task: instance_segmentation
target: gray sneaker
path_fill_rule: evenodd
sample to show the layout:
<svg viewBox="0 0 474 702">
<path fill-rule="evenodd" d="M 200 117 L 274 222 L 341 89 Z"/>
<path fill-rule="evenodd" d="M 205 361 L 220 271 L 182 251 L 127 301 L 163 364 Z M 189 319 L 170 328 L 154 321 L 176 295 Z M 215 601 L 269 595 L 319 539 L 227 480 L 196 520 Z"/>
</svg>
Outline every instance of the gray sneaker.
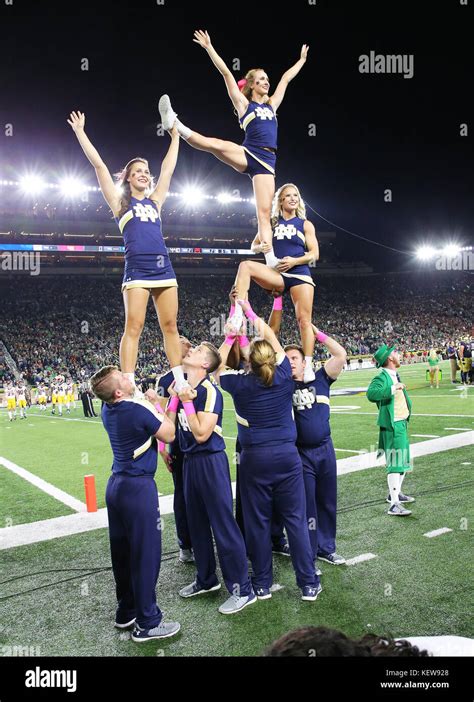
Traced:
<svg viewBox="0 0 474 702">
<path fill-rule="evenodd" d="M 151 629 L 142 629 L 137 624 L 131 635 L 132 640 L 136 642 L 140 642 L 171 637 L 178 633 L 180 629 L 180 624 L 176 622 L 166 622 L 162 621 L 158 626 Z"/>
<path fill-rule="evenodd" d="M 163 129 L 167 131 L 171 130 L 177 118 L 177 114 L 172 109 L 169 96 L 165 94 L 161 96 L 158 105 L 162 123 Z"/>
<path fill-rule="evenodd" d="M 412 514 L 411 510 L 409 510 L 405 508 L 400 504 L 399 503 L 395 503 L 395 504 L 391 506 L 389 510 L 387 512 L 388 515 L 395 516 L 408 516 Z"/>
<path fill-rule="evenodd" d="M 208 589 L 200 589 L 197 585 L 196 581 L 193 581 L 190 585 L 186 586 L 179 591 L 179 595 L 184 598 L 188 598 L 194 596 L 208 593 L 219 590 L 221 588 L 221 584 L 219 583 L 212 587 Z"/>
<path fill-rule="evenodd" d="M 257 598 L 253 591 L 249 596 L 239 597 L 238 595 L 234 595 L 230 596 L 228 600 L 221 605 L 218 609 L 219 612 L 223 614 L 232 614 L 236 613 L 240 611 L 248 605 L 257 602 Z"/>
<path fill-rule="evenodd" d="M 194 555 L 191 549 L 181 549 L 180 547 L 179 554 L 179 561 L 182 563 L 194 563 L 195 561 Z"/>
</svg>

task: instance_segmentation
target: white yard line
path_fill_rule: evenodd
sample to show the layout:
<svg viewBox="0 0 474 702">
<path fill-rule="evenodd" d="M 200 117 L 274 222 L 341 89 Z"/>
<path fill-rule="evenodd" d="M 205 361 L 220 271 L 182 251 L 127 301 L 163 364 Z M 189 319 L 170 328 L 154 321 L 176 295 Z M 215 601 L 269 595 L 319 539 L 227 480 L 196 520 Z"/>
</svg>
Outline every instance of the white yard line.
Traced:
<svg viewBox="0 0 474 702">
<path fill-rule="evenodd" d="M 418 434 L 410 434 L 410 437 L 427 438 L 439 438 L 439 435 Z"/>
<path fill-rule="evenodd" d="M 453 431 L 471 431 L 471 429 L 469 428 L 451 427 L 445 427 L 444 430 Z"/>
<path fill-rule="evenodd" d="M 452 532 L 451 528 L 444 527 L 425 533 L 424 536 L 429 538 L 433 538 L 445 533 Z"/>
<path fill-rule="evenodd" d="M 365 553 L 350 559 L 346 559 L 346 565 L 348 566 L 352 566 L 365 561 L 371 560 L 377 557 L 377 555 L 375 554 L 369 553 Z"/>
<path fill-rule="evenodd" d="M 349 450 L 345 449 L 335 448 L 335 451 L 346 452 L 350 453 L 359 454 L 366 453 L 362 450 Z"/>
<path fill-rule="evenodd" d="M 28 544 L 106 527 L 107 523 L 106 509 L 104 508 L 95 513 L 83 513 L 0 529 L 0 550 Z M 411 453 L 414 458 L 474 444 L 474 431 L 471 432 L 448 436 L 416 443 L 411 446 Z M 337 460 L 337 474 L 341 475 L 367 469 L 383 464 L 384 459 L 376 460 L 376 452 L 372 452 Z M 164 515 L 173 513 L 173 495 L 168 495 L 160 498 L 160 512 Z M 235 498 L 236 485 L 233 481 L 232 486 L 233 497 Z"/>
<path fill-rule="evenodd" d="M 29 482 L 47 494 L 73 509 L 77 512 L 86 511 L 86 504 L 78 500 L 74 497 L 56 487 L 23 468 L 5 458 L 0 456 L 0 465 L 3 465 L 7 469 Z"/>
<path fill-rule="evenodd" d="M 411 445 L 410 450 L 411 456 L 414 458 L 437 453 L 442 451 L 469 446 L 474 444 L 474 430 L 460 434 L 452 435 L 415 443 Z M 377 451 L 347 458 L 337 460 L 337 473 L 340 475 L 358 471 L 377 466 L 383 466 L 385 463 L 384 455 L 377 459 Z"/>
</svg>

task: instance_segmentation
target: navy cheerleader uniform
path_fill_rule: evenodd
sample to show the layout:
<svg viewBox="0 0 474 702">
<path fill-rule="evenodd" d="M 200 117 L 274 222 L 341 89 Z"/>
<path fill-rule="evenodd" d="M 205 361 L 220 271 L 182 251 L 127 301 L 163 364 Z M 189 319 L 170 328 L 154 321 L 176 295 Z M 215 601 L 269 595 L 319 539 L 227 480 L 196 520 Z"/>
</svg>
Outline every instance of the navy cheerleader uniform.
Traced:
<svg viewBox="0 0 474 702">
<path fill-rule="evenodd" d="M 185 412 L 180 401 L 177 411 L 179 443 L 184 456 L 183 470 L 184 490 L 187 516 L 197 571 L 196 582 L 198 589 L 209 590 L 218 584 L 212 534 L 215 541 L 221 569 L 227 589 L 231 595 L 238 593 L 240 597 L 252 596 L 252 588 L 248 573 L 248 566 L 243 538 L 233 515 L 233 501 L 229 467 L 222 431 L 223 397 L 217 386 L 207 377 L 196 386 L 197 397 L 193 401 L 196 412 L 210 412 L 218 415 L 217 423 L 210 437 L 204 443 L 198 443 L 189 426 Z"/>
<path fill-rule="evenodd" d="M 220 374 L 220 385 L 233 396 L 238 427 L 238 436 L 242 449 L 239 466 L 241 499 L 245 525 L 246 543 L 253 570 L 252 582 L 258 596 L 262 592 L 269 591 L 272 584 L 272 550 L 271 527 L 272 515 L 274 511 L 281 516 L 287 533 L 291 556 L 298 586 L 303 589 L 307 587 L 318 588 L 320 583 L 315 571 L 306 517 L 305 493 L 301 460 L 295 445 L 296 429 L 293 416 L 292 399 L 294 385 L 289 359 L 283 354 L 278 358 L 272 386 L 265 387 L 255 374 L 242 371 L 225 371 Z"/>
<path fill-rule="evenodd" d="M 270 174 L 275 176 L 275 171 L 277 144 L 277 118 L 272 106 L 268 103 L 260 104 L 251 100 L 245 113 L 239 120 L 241 128 L 245 131 L 245 138 L 242 145 L 246 153 L 248 167 L 244 172 L 251 178 L 258 174 Z"/>
<path fill-rule="evenodd" d="M 161 219 L 156 204 L 149 198 L 138 199 L 132 196 L 130 200 L 130 209 L 122 215 L 121 219 L 115 218 L 124 239 L 125 251 L 125 267 L 122 285 L 122 290 L 137 287 L 146 289 L 177 286 L 177 281 L 162 234 Z"/>
<path fill-rule="evenodd" d="M 161 525 L 157 487 L 154 478 L 157 466 L 157 442 L 154 436 L 161 426 L 164 417 L 146 400 L 123 400 L 115 403 L 104 403 L 101 412 L 103 424 L 108 434 L 113 454 L 112 474 L 107 484 L 106 498 L 112 566 L 115 580 L 118 604 L 116 622 L 129 622 L 135 618 L 138 626 L 147 630 L 159 626 L 163 615 L 156 602 L 156 588 L 161 562 Z"/>
<path fill-rule="evenodd" d="M 289 256 L 295 258 L 299 258 L 307 253 L 304 231 L 304 224 L 305 220 L 299 217 L 294 217 L 288 220 L 280 216 L 277 223 L 273 229 L 273 247 L 275 256 L 280 259 Z M 312 285 L 314 288 L 314 284 L 308 263 L 292 267 L 288 272 L 280 273 L 283 277 L 286 292 L 293 286 L 305 283 Z"/>
<path fill-rule="evenodd" d="M 330 394 L 330 387 L 334 380 L 328 376 L 323 367 L 316 372 L 315 380 L 311 382 L 295 381 L 293 396 L 293 406 L 297 431 L 297 447 L 302 460 L 306 497 L 306 507 L 310 538 L 314 557 L 332 555 L 336 550 L 337 470 L 337 462 L 332 440 L 329 420 L 330 414 L 329 398 Z"/>
</svg>

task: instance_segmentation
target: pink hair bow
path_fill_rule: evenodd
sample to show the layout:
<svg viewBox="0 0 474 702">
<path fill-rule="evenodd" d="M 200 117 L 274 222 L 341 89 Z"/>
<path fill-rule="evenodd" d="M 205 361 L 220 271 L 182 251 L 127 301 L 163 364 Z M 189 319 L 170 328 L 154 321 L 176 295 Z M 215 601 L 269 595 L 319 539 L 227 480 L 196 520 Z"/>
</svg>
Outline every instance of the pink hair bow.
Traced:
<svg viewBox="0 0 474 702">
<path fill-rule="evenodd" d="M 238 86 L 240 91 L 242 91 L 243 88 L 247 83 L 248 82 L 246 78 L 239 80 L 237 83 Z"/>
</svg>

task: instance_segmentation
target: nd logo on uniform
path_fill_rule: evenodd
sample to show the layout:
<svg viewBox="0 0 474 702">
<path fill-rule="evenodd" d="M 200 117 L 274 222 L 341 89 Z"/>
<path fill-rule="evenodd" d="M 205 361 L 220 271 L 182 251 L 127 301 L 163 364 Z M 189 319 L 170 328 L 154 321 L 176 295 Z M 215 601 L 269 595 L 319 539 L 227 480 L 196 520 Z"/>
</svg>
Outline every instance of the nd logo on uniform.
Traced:
<svg viewBox="0 0 474 702">
<path fill-rule="evenodd" d="M 311 409 L 316 400 L 314 393 L 310 388 L 305 388 L 301 389 L 298 389 L 294 392 L 293 397 L 293 403 L 295 407 L 299 410 L 307 409 Z"/>
<path fill-rule="evenodd" d="M 297 229 L 293 224 L 289 225 L 279 224 L 275 229 L 274 233 L 274 237 L 280 240 L 285 239 L 285 238 L 290 239 L 297 234 Z"/>
<path fill-rule="evenodd" d="M 139 218 L 142 222 L 146 222 L 150 220 L 154 222 L 160 217 L 157 211 L 152 205 L 148 204 L 144 205 L 140 203 L 133 206 L 135 212 L 135 216 Z"/>
<path fill-rule="evenodd" d="M 267 107 L 257 107 L 255 110 L 255 114 L 263 120 L 268 119 L 272 120 L 274 117 L 274 113 Z"/>
</svg>

